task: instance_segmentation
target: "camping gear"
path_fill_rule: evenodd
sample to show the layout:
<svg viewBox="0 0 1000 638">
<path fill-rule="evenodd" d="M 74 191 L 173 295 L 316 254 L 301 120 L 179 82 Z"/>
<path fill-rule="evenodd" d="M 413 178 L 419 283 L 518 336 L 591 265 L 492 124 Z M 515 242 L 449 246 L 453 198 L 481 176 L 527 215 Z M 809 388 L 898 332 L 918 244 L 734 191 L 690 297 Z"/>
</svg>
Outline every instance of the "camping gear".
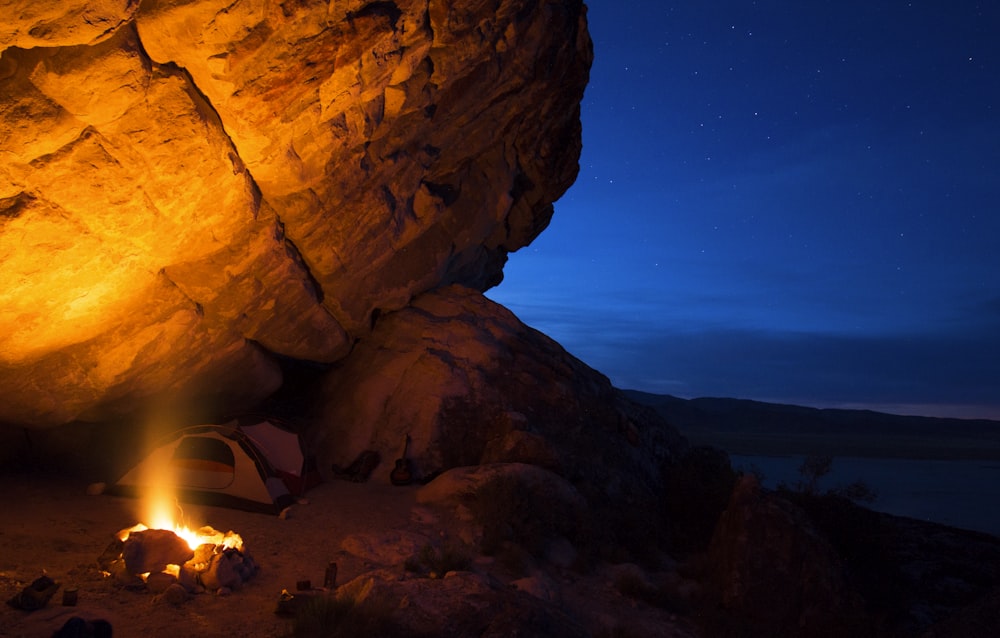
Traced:
<svg viewBox="0 0 1000 638">
<path fill-rule="evenodd" d="M 21 610 L 30 611 L 34 611 L 45 607 L 60 586 L 60 583 L 56 582 L 46 575 L 43 575 L 24 588 L 7 601 L 8 605 Z"/>
<path fill-rule="evenodd" d="M 298 435 L 271 419 L 242 418 L 222 425 L 211 424 L 188 427 L 172 433 L 162 441 L 144 458 L 109 488 L 108 493 L 140 497 L 147 488 L 160 487 L 172 490 L 179 501 L 227 507 L 243 510 L 277 514 L 294 502 L 294 497 L 318 482 L 318 475 L 308 462 L 302 450 Z"/>
</svg>

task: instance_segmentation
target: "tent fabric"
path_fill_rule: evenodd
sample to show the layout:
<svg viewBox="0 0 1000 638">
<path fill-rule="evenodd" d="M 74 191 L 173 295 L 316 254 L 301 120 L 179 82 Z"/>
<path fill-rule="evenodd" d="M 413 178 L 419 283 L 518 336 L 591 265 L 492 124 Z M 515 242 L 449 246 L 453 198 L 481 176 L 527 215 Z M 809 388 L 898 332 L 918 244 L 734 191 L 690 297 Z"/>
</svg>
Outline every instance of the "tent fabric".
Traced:
<svg viewBox="0 0 1000 638">
<path fill-rule="evenodd" d="M 185 428 L 174 433 L 161 442 L 142 460 L 126 473 L 109 489 L 109 493 L 141 497 L 146 490 L 156 486 L 171 489 L 180 501 L 277 514 L 294 502 L 294 494 L 300 494 L 307 486 L 307 466 L 297 434 L 266 419 L 248 419 L 245 425 L 238 420 L 222 425 L 202 425 Z"/>
<path fill-rule="evenodd" d="M 275 426 L 269 422 L 263 422 L 250 425 L 241 425 L 240 428 L 266 456 L 276 470 L 293 474 L 300 474 L 303 467 L 304 457 L 298 445 L 298 437 L 293 433 Z"/>
<path fill-rule="evenodd" d="M 304 454 L 298 434 L 282 421 L 272 417 L 251 416 L 242 417 L 236 420 L 239 428 L 264 455 L 293 495 L 300 495 L 321 481 L 318 471 L 313 460 Z"/>
</svg>

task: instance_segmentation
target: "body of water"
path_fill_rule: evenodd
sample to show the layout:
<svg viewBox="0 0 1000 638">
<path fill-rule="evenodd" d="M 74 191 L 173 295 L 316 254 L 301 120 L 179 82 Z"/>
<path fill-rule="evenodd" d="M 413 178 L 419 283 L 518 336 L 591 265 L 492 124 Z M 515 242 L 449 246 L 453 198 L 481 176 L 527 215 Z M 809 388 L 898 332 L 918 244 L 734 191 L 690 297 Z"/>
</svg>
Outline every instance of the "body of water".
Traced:
<svg viewBox="0 0 1000 638">
<path fill-rule="evenodd" d="M 834 457 L 832 471 L 818 484 L 820 490 L 844 486 L 855 481 L 863 481 L 877 492 L 877 499 L 866 506 L 882 512 L 941 523 L 956 527 L 985 532 L 1000 536 L 1000 461 L 957 461 Z M 772 488 L 782 482 L 793 485 L 800 479 L 799 469 L 804 456 L 753 456 L 731 455 L 734 468 L 745 471 L 756 471 L 763 474 L 763 485 Z"/>
</svg>

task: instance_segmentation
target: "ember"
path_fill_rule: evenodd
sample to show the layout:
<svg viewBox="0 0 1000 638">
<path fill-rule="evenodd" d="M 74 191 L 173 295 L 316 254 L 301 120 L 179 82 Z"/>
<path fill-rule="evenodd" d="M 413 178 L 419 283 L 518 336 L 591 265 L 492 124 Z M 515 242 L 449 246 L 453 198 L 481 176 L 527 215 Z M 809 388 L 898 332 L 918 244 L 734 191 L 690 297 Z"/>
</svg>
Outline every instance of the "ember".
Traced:
<svg viewBox="0 0 1000 638">
<path fill-rule="evenodd" d="M 189 593 L 199 593 L 206 590 L 223 593 L 239 588 L 256 574 L 258 567 L 250 555 L 245 551 L 241 536 L 232 532 L 223 533 L 206 526 L 193 532 L 185 527 L 179 530 L 163 529 L 152 529 L 140 524 L 119 532 L 98 560 L 101 570 L 129 589 L 147 589 L 156 593 L 162 593 L 173 585 L 180 585 Z"/>
</svg>

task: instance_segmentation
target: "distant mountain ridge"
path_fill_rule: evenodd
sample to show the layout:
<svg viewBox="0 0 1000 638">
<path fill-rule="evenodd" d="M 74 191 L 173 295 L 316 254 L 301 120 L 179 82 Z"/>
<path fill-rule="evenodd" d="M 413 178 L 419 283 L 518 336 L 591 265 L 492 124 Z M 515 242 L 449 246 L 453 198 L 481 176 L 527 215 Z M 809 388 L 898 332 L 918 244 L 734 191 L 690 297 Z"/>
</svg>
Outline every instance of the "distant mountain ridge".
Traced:
<svg viewBox="0 0 1000 638">
<path fill-rule="evenodd" d="M 716 446 L 732 454 L 765 455 L 824 454 L 835 456 L 854 456 L 891 458 L 962 459 L 1000 460 L 1000 421 L 895 415 L 866 410 L 824 409 L 730 398 L 703 398 L 687 399 L 632 390 L 623 390 L 631 399 L 654 408 L 694 444 Z"/>
</svg>

